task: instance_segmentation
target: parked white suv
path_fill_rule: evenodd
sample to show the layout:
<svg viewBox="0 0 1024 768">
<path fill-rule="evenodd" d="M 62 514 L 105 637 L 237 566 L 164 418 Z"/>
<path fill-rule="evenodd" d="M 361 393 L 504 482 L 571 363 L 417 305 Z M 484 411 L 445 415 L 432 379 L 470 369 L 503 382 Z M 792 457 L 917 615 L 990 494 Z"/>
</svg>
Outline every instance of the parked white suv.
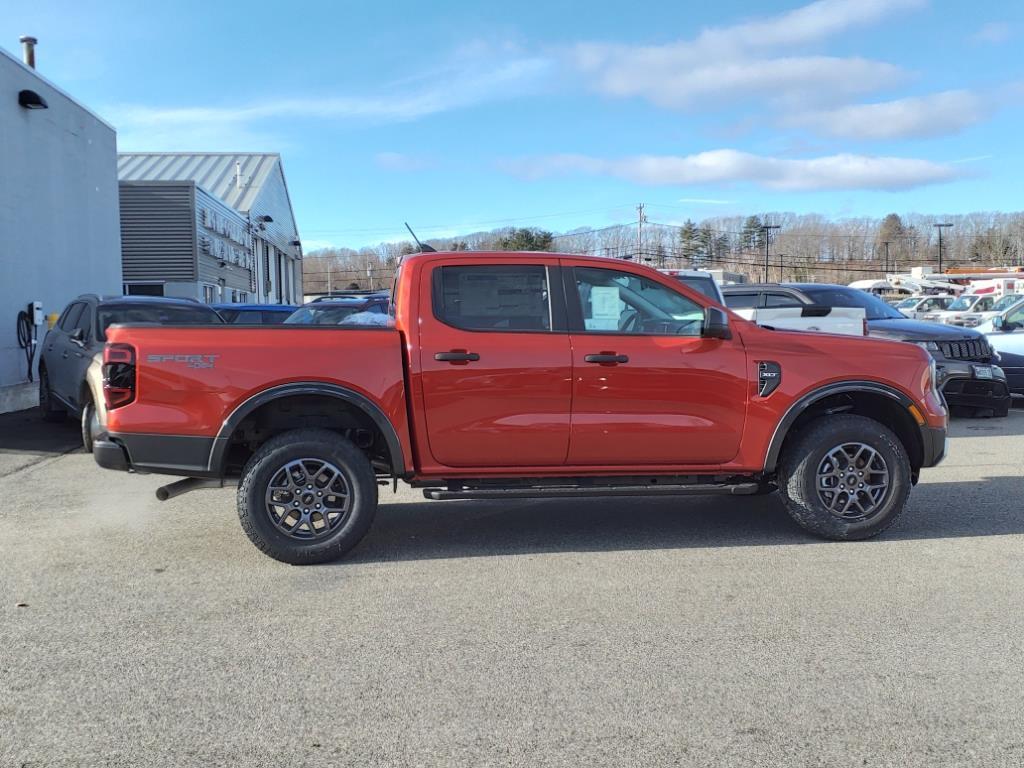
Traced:
<svg viewBox="0 0 1024 768">
<path fill-rule="evenodd" d="M 950 304 L 946 310 L 934 312 L 925 313 L 921 319 L 928 321 L 960 326 L 964 326 L 964 316 L 968 314 L 991 311 L 997 297 L 991 295 L 963 294 Z"/>
<path fill-rule="evenodd" d="M 948 295 L 938 295 L 936 296 L 914 296 L 904 299 L 895 305 L 895 308 L 908 318 L 917 320 L 924 319 L 926 314 L 945 311 L 953 301 L 955 297 Z"/>
<path fill-rule="evenodd" d="M 1019 302 L 1024 298 L 1024 294 L 1005 294 L 993 304 L 991 310 L 974 312 L 964 315 L 962 324 L 966 327 L 976 327 L 1002 313 L 1009 309 Z"/>
</svg>

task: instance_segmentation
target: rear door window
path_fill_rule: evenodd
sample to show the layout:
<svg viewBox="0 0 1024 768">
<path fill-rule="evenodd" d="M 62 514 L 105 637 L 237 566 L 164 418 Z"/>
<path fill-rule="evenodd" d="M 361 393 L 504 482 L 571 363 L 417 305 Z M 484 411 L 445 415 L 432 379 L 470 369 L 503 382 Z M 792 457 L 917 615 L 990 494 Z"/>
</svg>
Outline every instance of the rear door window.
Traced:
<svg viewBox="0 0 1024 768">
<path fill-rule="evenodd" d="M 455 265 L 438 267 L 434 270 L 432 287 L 434 313 L 438 320 L 453 327 L 473 331 L 549 331 L 553 328 L 547 267 L 540 265 Z"/>
</svg>

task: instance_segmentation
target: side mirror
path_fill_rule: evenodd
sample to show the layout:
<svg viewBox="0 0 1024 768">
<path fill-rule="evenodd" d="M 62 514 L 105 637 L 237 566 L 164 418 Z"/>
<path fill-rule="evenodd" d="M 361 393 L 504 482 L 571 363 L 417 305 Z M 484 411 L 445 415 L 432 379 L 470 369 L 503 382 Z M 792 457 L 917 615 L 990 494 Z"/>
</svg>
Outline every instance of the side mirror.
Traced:
<svg viewBox="0 0 1024 768">
<path fill-rule="evenodd" d="M 710 338 L 727 340 L 732 338 L 728 316 L 725 311 L 717 307 L 711 306 L 705 308 L 703 325 L 701 334 L 703 338 Z"/>
</svg>

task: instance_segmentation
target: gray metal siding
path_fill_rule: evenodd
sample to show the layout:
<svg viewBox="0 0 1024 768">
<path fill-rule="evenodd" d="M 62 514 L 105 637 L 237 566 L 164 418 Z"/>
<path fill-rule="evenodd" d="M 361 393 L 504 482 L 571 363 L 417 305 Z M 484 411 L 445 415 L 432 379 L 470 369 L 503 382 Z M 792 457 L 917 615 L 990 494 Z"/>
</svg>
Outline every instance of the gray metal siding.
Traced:
<svg viewBox="0 0 1024 768">
<path fill-rule="evenodd" d="M 255 296 L 256 290 L 254 272 L 244 264 L 252 259 L 251 239 L 247 219 L 225 204 L 202 189 L 196 187 L 195 224 L 198 240 L 198 262 L 200 282 L 217 285 L 219 280 L 223 278 L 225 288 L 243 291 Z M 214 233 L 208 233 L 203 218 L 203 208 L 214 211 L 222 220 L 231 222 L 249 243 L 248 247 Z M 223 240 L 228 248 L 233 247 L 244 252 L 242 264 L 233 263 L 233 259 L 229 256 L 223 259 L 225 267 L 220 267 L 221 256 L 206 253 L 201 245 L 204 236 L 215 240 Z"/>
<path fill-rule="evenodd" d="M 142 183 L 120 182 L 120 207 L 123 271 L 124 282 L 155 281 L 187 281 L 197 279 L 194 186 L 190 183 Z"/>
</svg>

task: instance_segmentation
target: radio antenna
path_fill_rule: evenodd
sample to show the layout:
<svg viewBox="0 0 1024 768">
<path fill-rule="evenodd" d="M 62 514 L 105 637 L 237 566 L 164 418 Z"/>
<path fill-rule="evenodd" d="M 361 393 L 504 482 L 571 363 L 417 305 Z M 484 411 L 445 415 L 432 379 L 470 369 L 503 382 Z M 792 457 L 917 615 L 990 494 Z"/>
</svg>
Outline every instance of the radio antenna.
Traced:
<svg viewBox="0 0 1024 768">
<path fill-rule="evenodd" d="M 407 222 L 404 223 L 407 229 L 419 248 L 421 253 L 436 252 L 436 249 L 429 245 L 425 245 L 421 243 L 416 235 Z"/>
</svg>

